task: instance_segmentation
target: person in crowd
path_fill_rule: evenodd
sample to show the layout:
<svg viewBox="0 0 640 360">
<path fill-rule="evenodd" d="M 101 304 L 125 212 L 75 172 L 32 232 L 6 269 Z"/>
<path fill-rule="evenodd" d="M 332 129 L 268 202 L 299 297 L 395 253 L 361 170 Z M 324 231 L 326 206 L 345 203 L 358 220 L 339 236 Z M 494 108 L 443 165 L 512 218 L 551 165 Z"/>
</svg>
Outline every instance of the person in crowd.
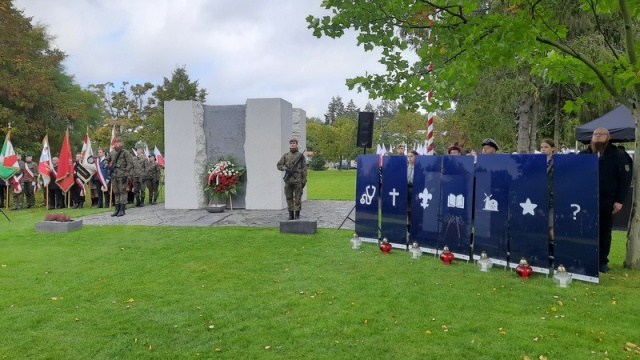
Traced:
<svg viewBox="0 0 640 360">
<path fill-rule="evenodd" d="M 33 155 L 29 153 L 25 154 L 24 170 L 24 174 L 22 187 L 23 189 L 24 197 L 26 197 L 26 208 L 31 208 L 35 207 L 35 186 L 38 176 L 38 164 L 33 161 Z"/>
<path fill-rule="evenodd" d="M 485 154 L 496 154 L 499 149 L 497 142 L 494 139 L 490 138 L 485 138 L 482 142 L 482 153 Z"/>
<path fill-rule="evenodd" d="M 410 150 L 407 155 L 407 175 L 408 191 L 407 214 L 407 231 L 410 231 L 411 219 L 412 200 L 413 192 L 413 185 L 415 165 L 415 158 L 418 154 L 416 150 Z"/>
<path fill-rule="evenodd" d="M 133 163 L 133 191 L 135 198 L 135 207 L 143 207 L 146 193 L 146 183 L 147 169 L 148 159 L 145 155 L 142 147 L 139 147 L 136 149 L 137 155 Z"/>
<path fill-rule="evenodd" d="M 92 184 L 92 190 L 93 194 L 92 197 L 95 196 L 97 208 L 106 208 L 110 207 L 110 194 L 108 186 L 104 188 L 97 173 L 93 177 L 91 182 Z M 106 165 L 104 162 L 105 156 L 105 151 L 102 147 L 97 150 L 97 158 L 93 160 L 96 161 L 98 165 L 106 183 L 108 185 L 109 181 L 109 177 Z"/>
<path fill-rule="evenodd" d="M 540 152 L 546 155 L 547 159 L 548 191 L 548 195 L 549 199 L 548 203 L 549 209 L 548 218 L 550 253 L 550 259 L 553 259 L 554 233 L 554 222 L 553 199 L 553 157 L 552 157 L 556 150 L 555 143 L 552 139 L 546 138 L 542 140 L 540 147 Z"/>
<path fill-rule="evenodd" d="M 0 208 L 4 208 L 5 206 L 5 202 L 7 193 L 7 185 L 4 179 L 0 178 Z"/>
<path fill-rule="evenodd" d="M 457 144 L 453 144 L 455 145 L 450 146 L 447 151 L 448 155 L 461 155 L 461 149 Z"/>
<path fill-rule="evenodd" d="M 85 195 L 83 195 L 83 190 L 84 184 L 78 176 L 78 172 L 82 166 L 82 154 L 78 152 L 75 156 L 74 171 L 74 182 L 70 189 L 70 194 L 72 203 L 74 209 L 83 208 L 85 200 Z"/>
<path fill-rule="evenodd" d="M 402 143 L 396 146 L 396 155 L 403 155 L 404 157 L 406 149 L 406 145 Z"/>
<path fill-rule="evenodd" d="M 301 218 L 300 217 L 302 192 L 307 182 L 307 166 L 305 158 L 303 154 L 298 151 L 298 140 L 294 138 L 289 141 L 290 151 L 284 154 L 277 163 L 277 170 L 286 172 L 283 178 L 285 184 L 284 189 L 289 215 L 288 219 L 292 220 Z"/>
<path fill-rule="evenodd" d="M 124 148 L 124 142 L 122 138 L 119 137 L 115 139 L 115 146 L 114 150 L 105 156 L 104 162 L 107 164 L 110 171 L 110 178 L 112 183 L 112 187 L 115 199 L 115 209 L 111 216 L 118 216 L 118 217 L 126 215 L 125 211 L 127 202 L 127 187 L 132 174 L 134 163 L 134 158 L 132 154 Z"/>
<path fill-rule="evenodd" d="M 149 161 L 147 165 L 146 172 L 146 177 L 147 187 L 149 190 L 149 204 L 153 205 L 157 204 L 158 193 L 160 176 L 161 176 L 161 169 L 157 162 L 154 154 L 150 154 L 148 157 Z"/>
<path fill-rule="evenodd" d="M 610 142 L 611 138 L 608 130 L 604 128 L 598 128 L 594 130 L 588 149 L 579 152 L 582 154 L 598 154 L 599 188 L 599 271 L 605 273 L 609 271 L 609 261 L 608 256 L 610 252 L 611 244 L 611 235 L 613 224 L 613 216 L 621 210 L 630 187 L 632 176 L 631 163 L 624 152 Z"/>
<path fill-rule="evenodd" d="M 9 181 L 15 181 L 12 179 L 16 179 L 20 184 L 21 189 L 24 177 L 24 170 L 25 164 L 22 158 L 20 153 L 16 153 L 17 162 L 19 165 L 19 170 L 14 173 L 13 178 Z M 13 206 L 11 210 L 20 210 L 23 208 L 24 200 L 24 191 L 20 190 L 13 189 L 14 193 L 13 202 Z"/>
<path fill-rule="evenodd" d="M 64 208 L 64 199 L 62 190 L 56 182 L 56 176 L 58 168 L 59 162 L 59 157 L 52 157 L 51 161 L 53 168 L 50 177 L 50 182 L 48 185 L 48 197 L 49 205 L 48 209 L 52 210 L 57 208 L 60 209 Z"/>
</svg>

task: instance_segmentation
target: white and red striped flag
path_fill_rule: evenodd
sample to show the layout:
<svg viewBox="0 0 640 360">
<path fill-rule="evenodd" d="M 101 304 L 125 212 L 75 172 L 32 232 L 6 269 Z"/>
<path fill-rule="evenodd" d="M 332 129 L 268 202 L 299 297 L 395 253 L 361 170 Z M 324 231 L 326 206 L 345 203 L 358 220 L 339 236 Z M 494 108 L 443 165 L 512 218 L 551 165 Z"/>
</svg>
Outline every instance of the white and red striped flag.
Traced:
<svg viewBox="0 0 640 360">
<path fill-rule="evenodd" d="M 154 148 L 154 154 L 156 158 L 158 165 L 164 168 L 165 166 L 165 160 L 164 158 L 157 147 L 156 145 Z"/>
</svg>

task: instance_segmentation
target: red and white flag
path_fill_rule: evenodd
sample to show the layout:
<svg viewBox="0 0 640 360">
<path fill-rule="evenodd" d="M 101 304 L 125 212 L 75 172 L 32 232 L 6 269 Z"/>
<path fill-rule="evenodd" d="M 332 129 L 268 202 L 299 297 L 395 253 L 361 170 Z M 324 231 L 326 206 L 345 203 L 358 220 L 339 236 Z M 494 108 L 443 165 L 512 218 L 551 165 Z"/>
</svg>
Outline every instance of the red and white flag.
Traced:
<svg viewBox="0 0 640 360">
<path fill-rule="evenodd" d="M 68 129 L 65 133 L 65 135 L 60 153 L 57 173 L 56 182 L 60 187 L 63 192 L 68 192 L 74 182 L 74 170 L 73 159 L 69 142 L 69 133 Z"/>
<path fill-rule="evenodd" d="M 42 180 L 43 186 L 48 186 L 50 182 L 52 173 L 55 174 L 51 160 L 51 155 L 48 140 L 48 135 L 45 135 L 43 142 L 43 149 L 39 160 L 38 169 L 39 175 Z"/>
<path fill-rule="evenodd" d="M 165 160 L 164 158 L 157 147 L 156 145 L 154 148 L 154 154 L 156 158 L 158 165 L 164 168 L 165 166 Z"/>
</svg>

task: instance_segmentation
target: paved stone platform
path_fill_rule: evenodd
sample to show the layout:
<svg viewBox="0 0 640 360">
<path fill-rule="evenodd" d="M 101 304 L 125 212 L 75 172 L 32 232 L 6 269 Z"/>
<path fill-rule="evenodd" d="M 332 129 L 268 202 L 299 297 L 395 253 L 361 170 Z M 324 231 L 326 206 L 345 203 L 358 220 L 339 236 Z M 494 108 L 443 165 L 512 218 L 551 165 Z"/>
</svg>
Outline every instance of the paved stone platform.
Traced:
<svg viewBox="0 0 640 360">
<path fill-rule="evenodd" d="M 241 226 L 264 227 L 279 227 L 281 221 L 288 221 L 288 213 L 287 209 L 279 210 L 261 210 L 227 209 L 221 213 L 208 213 L 205 209 L 191 210 L 166 210 L 163 203 L 155 205 L 149 205 L 139 208 L 127 206 L 126 215 L 121 217 L 110 217 L 111 212 L 100 213 L 81 217 L 85 225 L 113 225 L 170 226 Z M 343 229 L 355 230 L 354 222 L 346 218 L 355 206 L 355 201 L 308 200 L 303 202 L 300 221 L 317 221 L 317 228 L 327 228 L 338 229 L 344 221 Z M 355 212 L 351 214 L 351 218 L 355 219 Z"/>
</svg>

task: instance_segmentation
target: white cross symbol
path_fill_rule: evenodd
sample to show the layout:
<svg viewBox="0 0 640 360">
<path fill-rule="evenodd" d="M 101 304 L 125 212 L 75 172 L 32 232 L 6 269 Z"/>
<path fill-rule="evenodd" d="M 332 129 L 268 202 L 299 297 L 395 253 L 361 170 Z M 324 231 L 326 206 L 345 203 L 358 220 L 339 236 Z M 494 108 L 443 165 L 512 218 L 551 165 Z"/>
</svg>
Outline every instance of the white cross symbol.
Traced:
<svg viewBox="0 0 640 360">
<path fill-rule="evenodd" d="M 400 195 L 396 190 L 394 187 L 390 193 L 389 191 L 389 195 L 393 196 L 392 197 L 392 204 L 395 208 L 396 205 L 395 203 L 396 197 L 396 196 Z"/>
</svg>

